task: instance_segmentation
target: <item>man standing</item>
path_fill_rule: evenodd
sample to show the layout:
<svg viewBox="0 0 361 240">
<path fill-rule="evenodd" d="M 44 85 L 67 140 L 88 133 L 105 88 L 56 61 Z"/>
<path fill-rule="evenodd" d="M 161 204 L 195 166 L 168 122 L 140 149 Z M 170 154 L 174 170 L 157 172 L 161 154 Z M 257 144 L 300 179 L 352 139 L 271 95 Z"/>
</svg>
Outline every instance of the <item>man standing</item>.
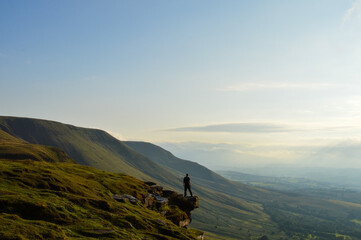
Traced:
<svg viewBox="0 0 361 240">
<path fill-rule="evenodd" d="M 187 188 L 189 191 L 191 196 L 193 196 L 192 193 L 191 188 L 191 184 L 190 179 L 188 175 L 188 173 L 187 173 L 183 180 L 184 192 L 184 197 L 186 197 L 187 193 Z"/>
</svg>

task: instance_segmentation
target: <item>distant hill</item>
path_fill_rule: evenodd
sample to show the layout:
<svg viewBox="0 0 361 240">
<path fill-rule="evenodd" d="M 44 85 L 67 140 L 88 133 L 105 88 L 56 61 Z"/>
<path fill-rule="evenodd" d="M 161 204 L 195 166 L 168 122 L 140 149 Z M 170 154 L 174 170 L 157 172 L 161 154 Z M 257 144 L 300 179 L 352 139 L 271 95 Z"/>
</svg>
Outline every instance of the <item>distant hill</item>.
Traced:
<svg viewBox="0 0 361 240">
<path fill-rule="evenodd" d="M 253 174 L 248 174 L 236 171 L 217 171 L 220 175 L 225 177 L 231 180 L 240 182 L 245 184 L 274 190 L 287 191 L 297 191 L 307 189 L 315 189 L 337 187 L 342 187 L 337 185 L 332 185 L 329 183 L 320 181 L 312 180 L 306 178 L 288 177 L 261 176 Z"/>
<path fill-rule="evenodd" d="M 184 213 L 174 205 L 163 206 L 162 209 L 150 209 L 142 204 L 151 187 L 135 178 L 121 174 L 110 173 L 70 162 L 63 162 L 63 155 L 48 154 L 49 147 L 38 145 L 29 144 L 24 141 L 10 136 L 0 130 L 0 147 L 2 152 L 6 151 L 11 158 L 7 159 L 3 154 L 0 159 L 0 239 L 4 240 L 19 239 L 37 240 L 42 239 L 133 239 L 143 240 L 171 239 L 195 240 L 200 235 L 199 231 L 183 229 L 167 218 L 172 219 L 176 216 L 183 217 Z M 113 194 L 128 194 L 137 197 L 141 202 L 135 204 L 128 202 L 119 202 L 112 198 Z M 21 144 L 21 151 L 27 155 L 18 155 L 18 144 Z M 47 157 L 44 162 L 44 156 L 38 153 L 43 150 Z M 168 211 L 170 214 L 163 216 L 160 212 Z M 11 147 L 12 143 L 16 147 Z"/>
<path fill-rule="evenodd" d="M 183 177 L 184 177 L 186 173 L 189 173 L 195 183 L 199 184 L 205 187 L 210 188 L 214 187 L 217 191 L 224 188 L 224 185 L 233 185 L 230 181 L 220 175 L 197 163 L 190 161 L 181 159 L 176 157 L 168 151 L 156 145 L 146 142 L 124 141 L 123 143 L 130 147 L 136 151 L 147 157 L 151 160 L 169 169 Z"/>
<path fill-rule="evenodd" d="M 153 144 L 141 142 L 121 142 L 105 132 L 100 130 L 81 128 L 60 123 L 42 120 L 6 117 L 0 117 L 0 128 L 11 135 L 21 138 L 35 144 L 41 144 L 60 148 L 78 163 L 93 166 L 100 169 L 125 173 L 143 179 L 151 179 L 163 185 L 169 186 L 178 191 L 182 191 L 181 181 L 186 172 L 190 174 L 193 184 L 193 192 L 201 197 L 200 207 L 194 214 L 194 220 L 191 226 L 212 233 L 210 236 L 215 239 L 257 239 L 265 235 L 270 239 L 305 239 L 315 237 L 319 239 L 337 239 L 341 236 L 350 237 L 354 239 L 361 239 L 360 223 L 361 219 L 361 205 L 335 199 L 323 199 L 295 193 L 287 193 L 250 186 L 228 180 L 196 163 L 175 157 L 169 152 Z"/>
</svg>

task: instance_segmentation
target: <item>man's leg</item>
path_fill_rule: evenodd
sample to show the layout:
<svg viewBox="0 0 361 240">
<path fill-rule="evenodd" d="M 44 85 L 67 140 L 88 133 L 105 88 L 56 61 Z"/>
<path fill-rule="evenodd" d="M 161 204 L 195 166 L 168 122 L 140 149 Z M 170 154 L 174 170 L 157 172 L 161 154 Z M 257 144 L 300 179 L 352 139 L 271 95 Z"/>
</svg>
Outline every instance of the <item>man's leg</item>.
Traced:
<svg viewBox="0 0 361 240">
<path fill-rule="evenodd" d="M 184 186 L 184 197 L 186 197 L 187 186 Z"/>
<path fill-rule="evenodd" d="M 191 189 L 191 186 L 188 187 L 191 197 L 192 196 L 193 196 Z"/>
</svg>

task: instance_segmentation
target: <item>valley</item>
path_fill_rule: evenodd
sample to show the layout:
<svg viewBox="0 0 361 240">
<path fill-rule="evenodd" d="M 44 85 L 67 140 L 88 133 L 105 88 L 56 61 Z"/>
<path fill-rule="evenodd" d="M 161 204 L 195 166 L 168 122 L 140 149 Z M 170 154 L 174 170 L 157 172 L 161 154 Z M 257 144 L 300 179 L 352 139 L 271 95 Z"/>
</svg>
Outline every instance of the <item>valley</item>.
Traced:
<svg viewBox="0 0 361 240">
<path fill-rule="evenodd" d="M 229 180 L 203 166 L 191 161 L 180 159 L 169 152 L 153 144 L 144 142 L 121 142 L 102 130 L 81 128 L 70 125 L 45 120 L 5 117 L 0 117 L 0 129 L 9 135 L 19 138 L 32 144 L 39 144 L 61 149 L 79 164 L 91 166 L 103 170 L 130 175 L 143 180 L 152 181 L 178 192 L 182 192 L 182 177 L 188 172 L 193 182 L 192 190 L 200 199 L 200 207 L 194 212 L 191 227 L 204 231 L 209 233 L 209 239 L 218 239 L 222 238 L 235 239 L 258 239 L 265 235 L 270 239 L 338 239 L 341 235 L 354 239 L 361 238 L 361 231 L 358 224 L 361 219 L 361 204 L 354 200 L 352 195 L 342 198 L 332 195 L 327 198 L 321 193 L 305 193 L 285 191 L 287 189 L 267 188 L 263 186 L 249 185 Z M 278 185 L 284 188 L 293 188 L 285 183 Z"/>
</svg>

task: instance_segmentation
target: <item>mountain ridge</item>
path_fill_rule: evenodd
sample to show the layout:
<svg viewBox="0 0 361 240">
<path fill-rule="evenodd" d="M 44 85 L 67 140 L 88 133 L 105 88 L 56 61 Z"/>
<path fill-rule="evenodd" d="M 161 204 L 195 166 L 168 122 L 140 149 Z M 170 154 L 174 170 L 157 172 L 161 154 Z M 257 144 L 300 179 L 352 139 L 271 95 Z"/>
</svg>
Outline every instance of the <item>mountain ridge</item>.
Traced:
<svg viewBox="0 0 361 240">
<path fill-rule="evenodd" d="M 120 141 L 111 136 L 109 133 L 99 129 L 90 129 L 78 127 L 71 125 L 58 122 L 28 118 L 6 117 L 0 117 L 0 129 L 31 143 L 51 146 L 61 148 L 78 163 L 83 165 L 92 166 L 104 170 L 114 172 L 125 172 L 133 176 L 146 180 L 156 180 L 165 182 L 167 178 L 172 179 L 174 175 L 159 165 L 151 163 L 145 157 L 134 151 Z M 163 174 L 156 174 L 161 170 Z M 148 172 L 152 173 L 152 176 Z"/>
<path fill-rule="evenodd" d="M 57 124 L 53 123 L 49 125 L 46 121 L 10 119 L 5 117 L 0 117 L 0 126 L 11 130 L 19 135 L 23 134 L 36 143 L 41 140 L 50 143 L 55 143 L 78 162 L 84 164 L 84 160 L 98 168 L 104 162 L 103 170 L 111 164 L 120 164 L 110 170 L 127 173 L 145 179 L 152 179 L 177 191 L 182 191 L 181 182 L 184 172 L 192 172 L 191 178 L 193 182 L 192 191 L 201 197 L 201 206 L 194 214 L 193 227 L 212 233 L 213 239 L 257 239 L 265 235 L 270 239 L 306 239 L 309 235 L 318 239 L 337 239 L 338 233 L 353 238 L 361 238 L 361 231 L 357 223 L 361 218 L 361 207 L 344 201 L 333 201 L 295 194 L 284 193 L 246 185 L 228 180 L 197 163 L 177 158 L 169 152 L 153 144 L 134 142 L 122 142 L 101 130 L 95 131 L 91 129 L 71 127 L 61 123 Z M 30 121 L 39 127 L 35 130 L 23 127 L 24 134 L 17 127 L 23 121 Z M 151 170 L 144 167 L 143 162 L 151 166 Z M 15 125 L 14 121 L 19 121 Z"/>
<path fill-rule="evenodd" d="M 72 161 L 65 162 L 57 155 L 49 155 L 47 160 L 37 153 L 39 149 L 45 151 L 49 150 L 47 146 L 37 145 L 27 143 L 23 140 L 16 140 L 14 137 L 10 138 L 0 129 L 0 239 L 4 240 L 23 239 L 35 240 L 44 239 L 144 239 L 173 239 L 194 240 L 203 235 L 200 231 L 186 229 L 179 226 L 189 222 L 189 213 L 196 205 L 190 207 L 188 199 L 180 199 L 176 202 L 159 205 L 154 201 L 150 201 L 149 193 L 153 190 L 148 184 L 130 176 L 102 171 L 91 167 L 77 164 Z M 25 156 L 17 154 L 18 149 L 12 147 L 11 143 L 16 146 L 21 144 L 22 149 L 26 149 L 29 154 Z M 137 202 L 121 201 L 117 199 L 131 196 Z M 2 154 L 3 150 L 13 154 L 11 160 Z"/>
</svg>

